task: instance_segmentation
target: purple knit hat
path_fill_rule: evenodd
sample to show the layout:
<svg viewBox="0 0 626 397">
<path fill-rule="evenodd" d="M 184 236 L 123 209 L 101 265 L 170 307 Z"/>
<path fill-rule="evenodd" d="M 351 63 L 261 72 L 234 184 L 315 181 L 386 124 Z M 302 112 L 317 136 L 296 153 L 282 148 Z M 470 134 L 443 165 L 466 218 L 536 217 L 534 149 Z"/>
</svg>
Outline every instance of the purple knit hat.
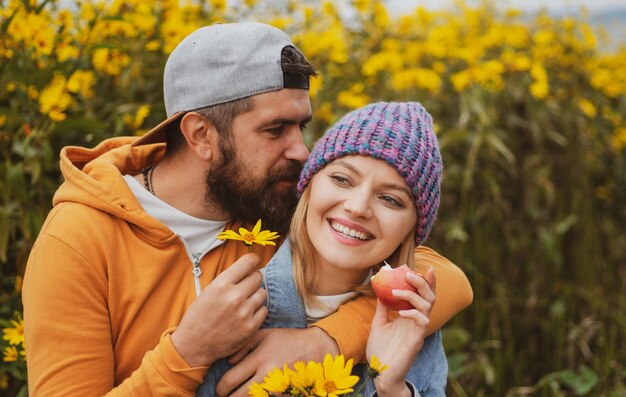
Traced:
<svg viewBox="0 0 626 397">
<path fill-rule="evenodd" d="M 326 165 L 336 159 L 350 155 L 365 155 L 386 161 L 397 170 L 411 189 L 417 210 L 418 220 L 415 232 L 415 243 L 419 245 L 426 240 L 434 222 L 440 201 L 440 186 L 442 174 L 442 161 L 430 114 L 418 102 L 378 102 L 355 110 L 345 115 L 318 140 L 303 168 L 298 185 L 298 195 L 302 194 L 313 176 Z"/>
</svg>

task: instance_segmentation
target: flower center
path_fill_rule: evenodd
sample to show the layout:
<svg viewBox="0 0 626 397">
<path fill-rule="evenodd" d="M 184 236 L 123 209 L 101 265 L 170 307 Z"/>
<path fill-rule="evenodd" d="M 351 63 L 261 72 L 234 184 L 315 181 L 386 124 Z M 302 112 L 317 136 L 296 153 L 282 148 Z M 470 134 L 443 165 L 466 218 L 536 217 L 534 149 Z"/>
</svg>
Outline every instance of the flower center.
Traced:
<svg viewBox="0 0 626 397">
<path fill-rule="evenodd" d="M 248 233 L 243 236 L 242 236 L 245 242 L 245 243 L 252 244 L 255 238 L 255 235 L 251 233 Z"/>
<path fill-rule="evenodd" d="M 326 381 L 324 385 L 324 390 L 329 393 L 332 393 L 336 391 L 338 389 L 333 381 Z"/>
</svg>

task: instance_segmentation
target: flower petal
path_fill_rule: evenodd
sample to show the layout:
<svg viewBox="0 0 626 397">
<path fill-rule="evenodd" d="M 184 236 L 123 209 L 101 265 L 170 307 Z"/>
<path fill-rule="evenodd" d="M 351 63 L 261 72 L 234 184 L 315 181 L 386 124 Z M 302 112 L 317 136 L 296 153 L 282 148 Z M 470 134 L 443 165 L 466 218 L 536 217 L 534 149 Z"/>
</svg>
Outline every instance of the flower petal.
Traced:
<svg viewBox="0 0 626 397">
<path fill-rule="evenodd" d="M 260 232 L 261 228 L 261 219 L 259 219 L 255 225 L 251 233 L 256 235 L 257 234 Z"/>
</svg>

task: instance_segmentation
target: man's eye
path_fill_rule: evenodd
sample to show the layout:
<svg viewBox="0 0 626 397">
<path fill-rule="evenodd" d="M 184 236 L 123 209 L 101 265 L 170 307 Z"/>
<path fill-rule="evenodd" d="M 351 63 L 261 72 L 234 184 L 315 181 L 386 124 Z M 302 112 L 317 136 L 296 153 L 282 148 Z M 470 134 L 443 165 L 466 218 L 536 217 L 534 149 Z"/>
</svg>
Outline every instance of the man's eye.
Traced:
<svg viewBox="0 0 626 397">
<path fill-rule="evenodd" d="M 276 137 L 282 134 L 284 127 L 282 126 L 278 126 L 276 127 L 270 128 L 266 130 L 267 133 L 271 135 Z"/>
</svg>

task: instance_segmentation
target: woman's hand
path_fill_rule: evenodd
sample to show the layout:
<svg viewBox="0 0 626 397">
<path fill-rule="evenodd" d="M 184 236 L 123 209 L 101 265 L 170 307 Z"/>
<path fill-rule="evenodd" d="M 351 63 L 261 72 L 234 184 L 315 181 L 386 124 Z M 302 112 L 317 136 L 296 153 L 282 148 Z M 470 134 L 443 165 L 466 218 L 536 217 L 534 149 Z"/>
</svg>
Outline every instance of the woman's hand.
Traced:
<svg viewBox="0 0 626 397">
<path fill-rule="evenodd" d="M 375 379 L 375 383 L 379 397 L 409 395 L 411 394 L 405 384 L 405 378 L 412 364 L 423 345 L 429 323 L 428 317 L 435 301 L 435 288 L 436 282 L 433 269 L 431 267 L 423 277 L 413 272 L 406 273 L 406 281 L 417 289 L 417 293 L 405 290 L 393 290 L 394 296 L 412 303 L 413 309 L 400 311 L 395 319 L 389 319 L 390 310 L 379 301 L 372 324 L 366 352 L 368 361 L 371 361 L 372 356 L 376 356 L 382 364 L 387 365 L 388 369 Z"/>
</svg>

